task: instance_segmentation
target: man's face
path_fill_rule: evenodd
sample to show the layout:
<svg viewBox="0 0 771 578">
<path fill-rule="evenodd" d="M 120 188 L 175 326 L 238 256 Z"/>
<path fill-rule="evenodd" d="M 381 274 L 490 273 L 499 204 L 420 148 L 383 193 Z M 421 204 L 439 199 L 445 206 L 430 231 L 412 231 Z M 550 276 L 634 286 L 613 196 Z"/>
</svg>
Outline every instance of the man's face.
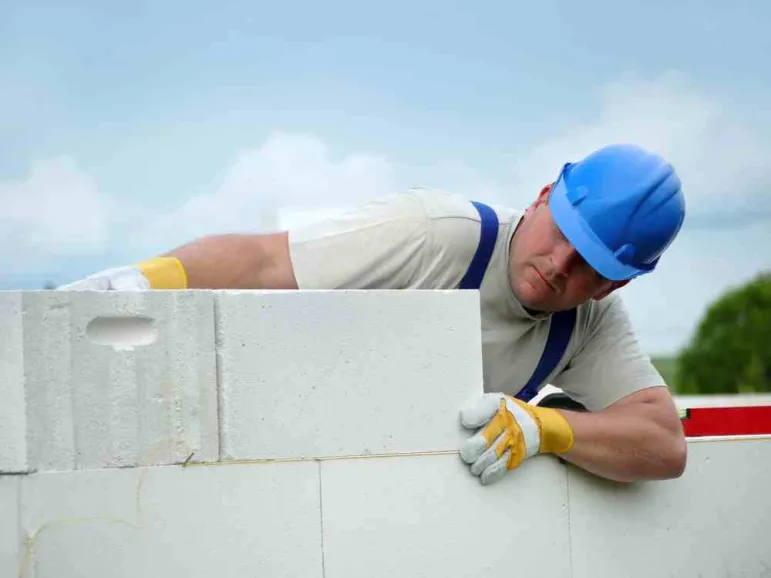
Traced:
<svg viewBox="0 0 771 578">
<path fill-rule="evenodd" d="M 546 187 L 541 192 L 537 200 L 528 210 L 511 241 L 509 267 L 509 282 L 516 297 L 527 308 L 538 311 L 555 311 L 573 308 L 590 299 L 600 299 L 629 281 L 616 282 L 605 279 L 588 264 L 562 234 L 553 219 L 546 200 L 551 187 Z"/>
</svg>

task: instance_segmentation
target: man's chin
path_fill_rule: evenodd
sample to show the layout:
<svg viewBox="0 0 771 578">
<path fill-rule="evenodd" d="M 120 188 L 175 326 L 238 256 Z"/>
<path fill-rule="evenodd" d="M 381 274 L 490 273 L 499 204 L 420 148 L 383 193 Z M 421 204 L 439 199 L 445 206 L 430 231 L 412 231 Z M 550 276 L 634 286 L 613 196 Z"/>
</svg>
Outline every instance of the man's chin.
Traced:
<svg viewBox="0 0 771 578">
<path fill-rule="evenodd" d="M 526 280 L 518 284 L 513 284 L 512 289 L 515 297 L 522 306 L 528 309 L 535 311 L 548 312 L 553 310 L 552 304 L 549 299 L 540 288 L 536 287 Z"/>
</svg>

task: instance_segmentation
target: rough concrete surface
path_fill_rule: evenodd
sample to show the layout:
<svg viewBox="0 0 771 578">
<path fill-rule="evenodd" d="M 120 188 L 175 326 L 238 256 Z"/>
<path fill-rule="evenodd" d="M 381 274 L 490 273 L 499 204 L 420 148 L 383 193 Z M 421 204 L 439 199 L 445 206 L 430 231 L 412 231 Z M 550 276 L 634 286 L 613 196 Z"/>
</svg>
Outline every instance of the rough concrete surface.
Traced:
<svg viewBox="0 0 771 578">
<path fill-rule="evenodd" d="M 18 575 L 19 557 L 21 546 L 19 531 L 19 505 L 18 501 L 20 485 L 24 476 L 12 475 L 0 475 L 0 577 L 14 578 Z"/>
<path fill-rule="evenodd" d="M 341 291 L 295 292 L 223 292 L 216 295 L 218 356 L 221 403 L 222 450 L 224 459 L 247 459 L 355 455 L 456 449 L 464 434 L 458 419 L 459 408 L 483 390 L 478 298 L 475 292 Z"/>
<path fill-rule="evenodd" d="M 482 392 L 478 302 L 474 292 L 234 292 L 74 293 L 44 292 L 0 293 L 0 543 L 0 578 L 124 578 L 142 576 L 422 577 L 533 576 L 564 578 L 771 576 L 771 503 L 766 498 L 771 482 L 771 438 L 690 440 L 688 468 L 681 479 L 630 484 L 612 483 L 548 456 L 533 458 L 492 486 L 481 486 L 456 453 L 460 440 L 471 434 L 458 423 L 458 408 Z M 193 452 L 192 465 L 168 465 L 184 461 Z"/>
<path fill-rule="evenodd" d="M 218 456 L 217 397 L 212 294 L 205 292 L 69 292 L 43 291 L 22 294 L 22 343 L 23 385 L 26 395 L 26 422 L 29 468 L 43 471 L 174 463 L 182 462 L 194 451 L 196 460 L 216 460 Z"/>
<path fill-rule="evenodd" d="M 322 462 L 322 497 L 324 521 L 325 578 L 390 578 L 395 576 L 455 578 L 477 576 L 537 576 L 547 578 L 570 578 L 570 564 L 566 468 L 549 457 L 534 458 L 518 471 L 495 485 L 481 486 L 456 454 L 426 457 L 380 458 Z"/>
<path fill-rule="evenodd" d="M 322 566 L 318 464 L 312 463 L 133 468 L 35 474 L 23 481 L 21 522 L 24 534 L 34 538 L 26 555 L 25 578 L 135 578 L 139 576 L 201 578 L 241 576 L 280 576 L 290 578 L 321 578 Z"/>
<path fill-rule="evenodd" d="M 734 440 L 716 442 L 698 441 L 689 443 L 689 461 L 684 477 L 675 480 L 630 484 L 617 484 L 605 481 L 574 468 L 569 471 L 570 497 L 570 521 L 575 578 L 588 578 L 622 576 L 629 578 L 690 577 L 710 578 L 771 576 L 771 549 L 768 538 L 771 527 L 771 501 L 767 498 L 771 484 L 771 440 Z"/>
<path fill-rule="evenodd" d="M 21 292 L 0 292 L 0 473 L 16 473 L 28 471 L 26 435 L 26 404 L 24 386 L 23 350 L 22 296 Z"/>
</svg>

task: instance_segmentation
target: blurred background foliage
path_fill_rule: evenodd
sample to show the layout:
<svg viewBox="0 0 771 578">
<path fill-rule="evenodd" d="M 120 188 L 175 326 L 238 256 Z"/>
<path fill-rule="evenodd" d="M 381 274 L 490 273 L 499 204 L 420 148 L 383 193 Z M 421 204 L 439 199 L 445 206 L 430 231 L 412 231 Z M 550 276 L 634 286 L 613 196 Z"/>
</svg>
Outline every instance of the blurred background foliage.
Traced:
<svg viewBox="0 0 771 578">
<path fill-rule="evenodd" d="M 702 394 L 734 394 L 771 392 L 771 270 L 762 273 L 744 284 L 727 291 L 708 306 L 690 341 L 675 357 L 654 357 L 652 360 L 674 392 L 687 395 Z"/>
</svg>

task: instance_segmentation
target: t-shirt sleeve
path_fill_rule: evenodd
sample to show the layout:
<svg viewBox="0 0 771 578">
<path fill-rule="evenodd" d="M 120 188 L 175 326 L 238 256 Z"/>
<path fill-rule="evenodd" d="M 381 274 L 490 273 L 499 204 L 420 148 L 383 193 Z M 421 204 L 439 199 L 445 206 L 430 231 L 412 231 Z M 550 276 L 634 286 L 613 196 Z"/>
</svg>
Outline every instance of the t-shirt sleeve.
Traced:
<svg viewBox="0 0 771 578">
<path fill-rule="evenodd" d="M 427 239 L 428 218 L 420 199 L 408 192 L 378 198 L 340 215 L 288 231 L 289 249 L 294 273 L 300 289 L 404 289 L 413 287 L 419 274 L 424 247 Z"/>
<path fill-rule="evenodd" d="M 591 411 L 601 410 L 630 394 L 654 386 L 665 386 L 665 381 L 653 364 L 650 358 L 642 349 L 636 337 L 626 309 L 621 299 L 616 295 L 610 295 L 607 304 L 598 309 L 596 318 L 588 322 L 583 343 L 565 368 L 552 382 L 575 400 L 581 402 Z"/>
</svg>

